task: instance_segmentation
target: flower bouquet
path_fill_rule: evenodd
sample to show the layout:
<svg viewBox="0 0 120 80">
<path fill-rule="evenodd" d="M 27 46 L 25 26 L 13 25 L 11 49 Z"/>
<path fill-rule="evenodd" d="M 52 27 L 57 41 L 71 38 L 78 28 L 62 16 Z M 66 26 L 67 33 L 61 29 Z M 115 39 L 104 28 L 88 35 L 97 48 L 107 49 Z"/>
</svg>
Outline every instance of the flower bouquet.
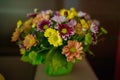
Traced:
<svg viewBox="0 0 120 80">
<path fill-rule="evenodd" d="M 52 75 L 60 75 L 70 73 L 72 69 L 73 64 L 82 60 L 86 53 L 87 52 L 93 55 L 92 51 L 90 50 L 90 46 L 93 45 L 97 44 L 100 39 L 101 41 L 101 37 L 99 37 L 103 34 L 106 34 L 107 32 L 104 28 L 99 26 L 100 25 L 98 21 L 96 20 L 92 20 L 88 14 L 84 12 L 80 11 L 78 12 L 73 8 L 69 9 L 71 10 L 63 9 L 59 10 L 61 11 L 54 11 L 50 10 L 42 11 L 38 11 L 36 8 L 33 13 L 31 13 L 27 14 L 27 15 L 29 19 L 25 21 L 24 22 L 20 20 L 17 22 L 17 26 L 12 36 L 12 41 L 17 43 L 20 49 L 20 52 L 22 55 L 21 59 L 22 61 L 31 63 L 33 65 L 45 64 L 46 66 L 46 70 L 47 74 Z"/>
</svg>

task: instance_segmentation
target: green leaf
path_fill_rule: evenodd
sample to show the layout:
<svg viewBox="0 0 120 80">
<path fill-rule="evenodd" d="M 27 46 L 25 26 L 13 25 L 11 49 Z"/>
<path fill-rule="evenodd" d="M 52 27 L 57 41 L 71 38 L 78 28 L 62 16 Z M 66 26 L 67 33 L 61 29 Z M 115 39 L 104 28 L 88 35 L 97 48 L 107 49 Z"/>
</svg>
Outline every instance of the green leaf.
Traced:
<svg viewBox="0 0 120 80">
<path fill-rule="evenodd" d="M 94 53 L 92 51 L 88 50 L 89 54 L 94 56 Z"/>
<path fill-rule="evenodd" d="M 35 51 L 31 51 L 28 56 L 29 56 L 30 59 L 35 60 L 37 56 L 37 53 Z"/>
<path fill-rule="evenodd" d="M 88 45 L 92 43 L 92 35 L 89 33 L 88 32 L 85 36 L 85 42 L 84 40 L 85 45 Z"/>
<path fill-rule="evenodd" d="M 102 33 L 107 34 L 108 32 L 105 28 L 101 27 L 101 29 Z"/>
<path fill-rule="evenodd" d="M 40 53 L 38 53 L 35 51 L 28 51 L 30 52 L 26 52 L 21 58 L 22 61 L 32 63 L 30 64 L 35 65 L 42 64 L 43 63 L 45 58 L 45 53 L 44 55 Z"/>
</svg>

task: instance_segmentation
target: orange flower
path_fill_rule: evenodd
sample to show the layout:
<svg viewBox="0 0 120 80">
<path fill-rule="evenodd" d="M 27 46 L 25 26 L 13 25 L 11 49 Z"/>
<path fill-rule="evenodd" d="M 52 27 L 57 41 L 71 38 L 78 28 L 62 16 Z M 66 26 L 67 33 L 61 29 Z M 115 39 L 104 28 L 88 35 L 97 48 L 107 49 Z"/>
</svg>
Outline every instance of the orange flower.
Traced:
<svg viewBox="0 0 120 80">
<path fill-rule="evenodd" d="M 10 40 L 14 42 L 17 41 L 20 35 L 20 29 L 18 28 L 16 28 L 14 33 L 13 34 L 11 38 L 13 38 Z"/>
<path fill-rule="evenodd" d="M 32 18 L 28 19 L 28 20 L 24 22 L 23 26 L 21 27 L 21 31 L 29 32 L 31 30 L 32 26 L 32 24 L 33 18 Z"/>
<path fill-rule="evenodd" d="M 23 45 L 27 48 L 25 49 L 30 49 L 31 47 L 36 45 L 37 41 L 36 38 L 37 37 L 30 34 L 28 34 L 25 38 L 23 42 Z"/>
<path fill-rule="evenodd" d="M 38 24 L 40 21 L 49 19 L 49 15 L 45 14 L 41 14 L 43 13 L 39 14 L 33 19 L 33 24 Z"/>
<path fill-rule="evenodd" d="M 84 35 L 86 33 L 82 30 L 82 26 L 79 22 L 75 27 L 75 33 L 79 35 L 81 34 Z"/>
<path fill-rule="evenodd" d="M 62 50 L 62 54 L 64 54 L 67 58 L 68 63 L 70 61 L 75 62 L 75 59 L 81 60 L 82 58 L 83 49 L 82 44 L 81 42 L 73 41 L 69 40 L 68 43 L 68 45 L 64 46 L 64 48 Z"/>
</svg>

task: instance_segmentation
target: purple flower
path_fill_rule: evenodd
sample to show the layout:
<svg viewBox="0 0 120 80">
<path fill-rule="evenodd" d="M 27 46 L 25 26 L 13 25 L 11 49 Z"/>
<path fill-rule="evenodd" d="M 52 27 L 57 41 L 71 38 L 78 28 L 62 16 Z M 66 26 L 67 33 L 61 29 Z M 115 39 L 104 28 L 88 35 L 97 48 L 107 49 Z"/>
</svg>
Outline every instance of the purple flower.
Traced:
<svg viewBox="0 0 120 80">
<path fill-rule="evenodd" d="M 71 27 L 66 24 L 59 24 L 58 27 L 59 33 L 60 31 L 60 35 L 64 40 L 68 40 L 66 39 L 69 38 L 74 34 L 74 30 L 73 27 Z"/>
<path fill-rule="evenodd" d="M 71 20 L 67 23 L 68 26 L 73 27 L 78 23 L 73 19 Z"/>
<path fill-rule="evenodd" d="M 48 20 L 44 20 L 40 22 L 39 22 L 37 26 L 38 30 L 42 32 L 46 30 L 46 29 L 50 27 L 50 23 L 52 23 Z"/>
</svg>

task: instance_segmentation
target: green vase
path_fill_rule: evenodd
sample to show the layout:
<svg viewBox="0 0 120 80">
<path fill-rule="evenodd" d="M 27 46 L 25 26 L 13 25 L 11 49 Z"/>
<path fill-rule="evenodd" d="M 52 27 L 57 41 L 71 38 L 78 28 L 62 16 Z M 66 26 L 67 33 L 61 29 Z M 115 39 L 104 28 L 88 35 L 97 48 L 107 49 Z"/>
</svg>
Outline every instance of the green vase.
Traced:
<svg viewBox="0 0 120 80">
<path fill-rule="evenodd" d="M 58 76 L 67 74 L 71 73 L 73 66 L 73 64 L 71 63 L 67 63 L 66 65 L 62 66 L 54 66 L 51 64 L 46 65 L 46 73 L 50 76 Z"/>
</svg>

